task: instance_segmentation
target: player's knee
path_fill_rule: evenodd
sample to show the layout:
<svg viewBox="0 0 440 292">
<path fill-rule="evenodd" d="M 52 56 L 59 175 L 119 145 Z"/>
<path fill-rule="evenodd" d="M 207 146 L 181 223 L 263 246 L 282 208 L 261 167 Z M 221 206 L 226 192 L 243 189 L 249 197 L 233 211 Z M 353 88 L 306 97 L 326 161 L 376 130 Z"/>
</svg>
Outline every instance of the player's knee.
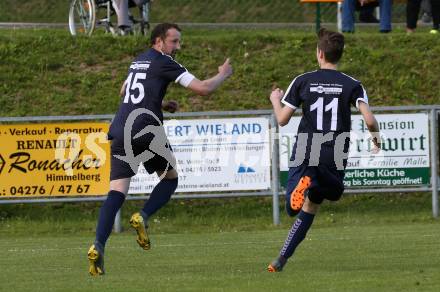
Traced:
<svg viewBox="0 0 440 292">
<path fill-rule="evenodd" d="M 172 180 L 170 179 L 176 179 L 178 178 L 178 174 L 176 170 L 174 169 L 170 169 L 165 172 L 159 171 L 157 171 L 157 175 L 161 178 Z"/>
<path fill-rule="evenodd" d="M 167 179 L 171 180 L 176 179 L 178 179 L 178 174 L 177 172 L 173 173 L 169 173 L 169 171 L 165 176 L 164 178 Z"/>
<path fill-rule="evenodd" d="M 298 211 L 294 211 L 290 206 L 290 204 L 287 204 L 286 207 L 286 212 L 290 217 L 294 217 L 300 212 Z"/>
<path fill-rule="evenodd" d="M 308 198 L 306 198 L 306 199 L 303 206 L 302 210 L 310 214 L 316 214 L 318 212 L 320 204 L 316 203 L 312 201 Z"/>
<path fill-rule="evenodd" d="M 174 177 L 172 178 L 165 178 L 165 179 L 173 182 L 177 184 L 178 182 L 178 177 Z"/>
</svg>

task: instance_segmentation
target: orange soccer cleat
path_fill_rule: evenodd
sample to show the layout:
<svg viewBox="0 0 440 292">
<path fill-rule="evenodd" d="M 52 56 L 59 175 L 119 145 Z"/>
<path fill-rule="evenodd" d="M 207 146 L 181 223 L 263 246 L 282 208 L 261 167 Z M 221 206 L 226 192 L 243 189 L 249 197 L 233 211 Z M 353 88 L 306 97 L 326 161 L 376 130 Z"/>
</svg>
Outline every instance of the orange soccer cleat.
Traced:
<svg viewBox="0 0 440 292">
<path fill-rule="evenodd" d="M 294 190 L 292 191 L 290 199 L 290 205 L 293 211 L 298 212 L 300 211 L 304 203 L 305 198 L 304 194 L 306 190 L 310 187 L 311 183 L 311 178 L 308 176 L 303 176 Z"/>
</svg>

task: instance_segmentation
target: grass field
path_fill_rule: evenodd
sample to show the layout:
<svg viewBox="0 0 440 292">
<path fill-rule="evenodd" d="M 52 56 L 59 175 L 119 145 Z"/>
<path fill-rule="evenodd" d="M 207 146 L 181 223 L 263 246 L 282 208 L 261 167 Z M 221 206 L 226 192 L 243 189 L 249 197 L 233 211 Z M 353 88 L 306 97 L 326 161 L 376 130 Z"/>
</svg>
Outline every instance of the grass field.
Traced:
<svg viewBox="0 0 440 292">
<path fill-rule="evenodd" d="M 273 274 L 266 272 L 266 266 L 277 254 L 287 232 L 280 230 L 191 234 L 172 234 L 152 235 L 153 245 L 152 250 L 145 252 L 136 245 L 134 231 L 111 237 L 106 252 L 106 276 L 98 278 L 88 276 L 86 254 L 91 238 L 77 235 L 0 238 L 0 257 L 1 261 L 0 286 L 2 291 L 176 291 L 440 291 L 439 267 L 440 261 L 438 246 L 440 240 L 439 221 L 426 224 L 405 222 L 401 224 L 390 224 L 379 226 L 361 226 L 339 225 L 313 229 L 282 273 Z"/>
<path fill-rule="evenodd" d="M 431 195 L 426 194 L 348 195 L 336 203 L 324 203 L 307 237 L 283 272 L 275 275 L 265 271 L 267 264 L 277 256 L 292 222 L 282 211 L 280 227 L 271 225 L 271 198 L 214 199 L 208 200 L 173 200 L 155 216 L 151 226 L 152 249 L 146 253 L 136 245 L 134 232 L 127 225 L 130 214 L 141 206 L 142 202 L 127 201 L 122 212 L 124 232 L 111 236 L 106 249 L 106 276 L 94 279 L 88 275 L 87 250 L 93 239 L 99 204 L 69 204 L 0 206 L 0 291 L 440 291 L 440 252 L 438 248 L 440 239 L 440 221 L 431 217 Z"/>
</svg>

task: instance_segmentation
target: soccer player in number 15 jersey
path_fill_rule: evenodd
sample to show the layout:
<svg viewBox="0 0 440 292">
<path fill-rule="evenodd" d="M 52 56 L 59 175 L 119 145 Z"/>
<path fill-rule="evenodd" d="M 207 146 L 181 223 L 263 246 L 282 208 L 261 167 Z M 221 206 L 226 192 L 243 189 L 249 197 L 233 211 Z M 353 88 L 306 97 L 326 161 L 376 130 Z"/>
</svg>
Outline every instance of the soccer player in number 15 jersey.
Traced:
<svg viewBox="0 0 440 292">
<path fill-rule="evenodd" d="M 361 113 L 372 136 L 373 152 L 378 152 L 380 148 L 378 124 L 368 105 L 368 98 L 365 90 L 359 81 L 337 70 L 337 64 L 342 56 L 344 45 L 344 35 L 321 28 L 318 34 L 318 42 L 316 52 L 316 56 L 320 69 L 297 76 L 291 83 L 285 93 L 278 88 L 272 91 L 270 98 L 276 118 L 280 126 L 286 125 L 297 108 L 302 108 L 302 116 L 298 130 L 297 140 L 294 146 L 289 164 L 288 182 L 286 188 L 286 211 L 291 216 L 298 215 L 285 241 L 278 258 L 267 267 L 269 272 L 280 272 L 297 247 L 305 237 L 307 232 L 311 226 L 315 215 L 324 199 L 335 201 L 339 200 L 344 190 L 343 179 L 347 160 L 350 136 L 351 122 L 351 106 L 356 106 Z"/>
<path fill-rule="evenodd" d="M 217 89 L 233 72 L 228 58 L 218 69 L 218 73 L 212 77 L 202 81 L 198 79 L 173 59 L 174 54 L 180 49 L 181 31 L 178 25 L 169 23 L 163 23 L 157 25 L 151 32 L 151 48 L 142 53 L 131 63 L 126 80 L 121 89 L 122 99 L 119 108 L 111 125 L 108 136 L 111 141 L 111 157 L 110 190 L 106 200 L 100 210 L 96 232 L 96 240 L 88 250 L 89 272 L 92 276 L 104 275 L 104 249 L 112 229 L 116 214 L 122 205 L 128 192 L 131 177 L 137 173 L 138 166 L 141 162 L 149 174 L 156 173 L 160 179 L 141 210 L 132 215 L 130 223 L 137 233 L 137 243 L 145 250 L 150 249 L 150 241 L 147 234 L 147 221 L 151 216 L 168 202 L 178 185 L 178 175 L 175 165 L 175 159 L 165 134 L 162 124 L 163 120 L 162 107 L 163 101 L 168 85 L 172 82 L 177 83 L 199 95 L 208 95 Z"/>
</svg>

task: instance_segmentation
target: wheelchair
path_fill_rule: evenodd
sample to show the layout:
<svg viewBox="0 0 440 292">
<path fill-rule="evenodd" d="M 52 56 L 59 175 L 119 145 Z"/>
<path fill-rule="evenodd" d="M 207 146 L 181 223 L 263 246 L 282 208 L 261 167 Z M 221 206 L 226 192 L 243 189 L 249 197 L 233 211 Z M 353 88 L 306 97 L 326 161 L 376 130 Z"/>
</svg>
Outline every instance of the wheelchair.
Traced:
<svg viewBox="0 0 440 292">
<path fill-rule="evenodd" d="M 71 0 L 69 11 L 69 29 L 72 36 L 85 35 L 90 36 L 97 27 L 104 27 L 105 31 L 114 35 L 118 35 L 118 28 L 112 22 L 112 15 L 116 22 L 116 14 L 112 4 L 112 0 Z M 150 28 L 149 15 L 152 1 L 148 0 L 139 8 L 134 2 L 130 0 L 129 3 L 129 8 L 137 7 L 139 11 L 139 18 L 135 18 L 129 9 L 129 18 L 133 24 L 132 29 L 133 33 L 136 34 L 146 35 Z"/>
</svg>

